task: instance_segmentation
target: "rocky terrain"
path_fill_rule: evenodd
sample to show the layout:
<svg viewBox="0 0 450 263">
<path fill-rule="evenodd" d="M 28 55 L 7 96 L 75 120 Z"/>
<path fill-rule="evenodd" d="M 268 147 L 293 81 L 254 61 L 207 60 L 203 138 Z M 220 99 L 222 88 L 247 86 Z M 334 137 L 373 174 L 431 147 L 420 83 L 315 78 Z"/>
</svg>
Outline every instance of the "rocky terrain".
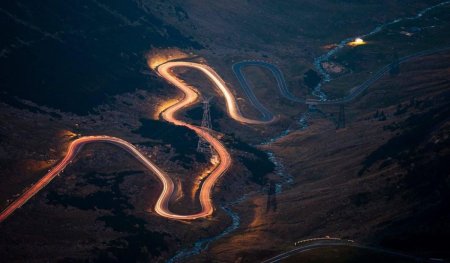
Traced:
<svg viewBox="0 0 450 263">
<path fill-rule="evenodd" d="M 329 236 L 345 238 L 396 249 L 424 256 L 448 258 L 446 238 L 450 230 L 445 223 L 449 218 L 449 176 L 446 164 L 448 160 L 449 127 L 448 110 L 450 56 L 448 52 L 435 56 L 425 57 L 404 65 L 399 76 L 384 78 L 357 101 L 346 106 L 347 121 L 345 129 L 337 129 L 334 119 L 324 119 L 318 113 L 310 121 L 310 127 L 306 130 L 293 132 L 265 148 L 270 149 L 282 160 L 288 173 L 294 177 L 294 183 L 277 196 L 277 211 L 266 211 L 266 195 L 261 195 L 245 202 L 237 208 L 243 215 L 241 228 L 233 235 L 214 244 L 202 259 L 221 258 L 224 263 L 238 257 L 243 262 L 262 260 L 293 246 L 295 241 L 308 238 Z M 327 107 L 319 110 L 338 114 L 338 109 Z"/>
<path fill-rule="evenodd" d="M 449 159 L 449 119 L 450 55 L 449 51 L 414 59 L 401 65 L 398 73 L 385 76 L 356 100 L 345 105 L 345 127 L 338 128 L 340 106 L 309 107 L 283 99 L 270 72 L 251 66 L 244 72 L 261 102 L 276 115 L 277 121 L 266 126 L 241 125 L 227 116 L 223 99 L 197 71 L 179 70 L 178 75 L 206 95 L 214 95 L 211 111 L 214 129 L 232 155 L 233 165 L 214 190 L 215 213 L 212 217 L 191 222 L 168 220 L 151 211 L 162 187 L 156 178 L 126 153 L 113 146 L 100 144 L 87 145 L 62 174 L 0 226 L 0 257 L 8 262 L 85 261 L 148 261 L 163 262 L 202 239 L 217 236 L 239 218 L 237 229 L 212 242 L 198 254 L 183 260 L 205 262 L 252 262 L 263 260 L 292 248 L 295 241 L 313 237 L 338 237 L 427 257 L 450 258 L 446 237 L 449 233 L 449 175 L 446 163 Z M 343 39 L 366 33 L 379 25 L 400 17 L 407 17 L 441 1 L 314 1 L 135 1 L 124 2 L 95 0 L 84 3 L 55 3 L 43 4 L 20 1 L 0 4 L 0 16 L 6 28 L 0 50 L 0 179 L 0 209 L 42 176 L 64 156 L 69 142 L 80 136 L 103 134 L 122 138 L 136 145 L 175 179 L 178 190 L 170 209 L 184 214 L 200 208 L 196 197 L 199 178 L 195 176 L 208 167 L 209 155 L 196 152 L 198 138 L 192 131 L 160 121 L 158 114 L 163 104 L 180 96 L 176 89 L 162 80 L 147 64 L 146 58 L 162 50 L 178 49 L 195 61 L 206 63 L 215 69 L 231 87 L 245 116 L 258 119 L 259 114 L 248 101 L 231 69 L 233 63 L 246 59 L 270 61 L 282 70 L 291 93 L 299 97 L 312 97 L 312 91 L 321 78 L 314 67 L 314 59 L 328 51 Z M 448 8 L 423 18 L 420 27 L 437 26 L 408 36 L 412 26 L 392 28 L 373 37 L 366 49 L 346 49 L 330 61 L 343 68 L 323 87 L 332 98 L 341 96 L 381 66 L 391 62 L 394 49 L 384 49 L 383 39 L 402 55 L 447 44 Z M 202 113 L 201 105 L 194 105 L 179 117 L 198 126 Z M 364 257 L 355 252 L 343 251 L 347 257 Z M 403 40 L 407 38 L 408 48 L 401 51 Z M 301 116 L 307 116 L 307 125 L 300 123 Z M 225 204 L 236 216 L 222 209 Z M 271 186 L 276 196 L 267 196 Z"/>
</svg>

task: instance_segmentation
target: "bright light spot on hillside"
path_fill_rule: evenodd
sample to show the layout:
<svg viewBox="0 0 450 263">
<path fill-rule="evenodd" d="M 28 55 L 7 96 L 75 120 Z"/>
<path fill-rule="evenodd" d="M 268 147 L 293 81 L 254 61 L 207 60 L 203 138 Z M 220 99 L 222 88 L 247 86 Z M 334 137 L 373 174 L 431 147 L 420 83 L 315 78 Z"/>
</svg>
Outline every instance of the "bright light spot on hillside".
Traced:
<svg viewBox="0 0 450 263">
<path fill-rule="evenodd" d="M 357 46 L 366 44 L 366 42 L 361 38 L 357 38 L 353 41 L 348 43 L 349 46 Z"/>
</svg>

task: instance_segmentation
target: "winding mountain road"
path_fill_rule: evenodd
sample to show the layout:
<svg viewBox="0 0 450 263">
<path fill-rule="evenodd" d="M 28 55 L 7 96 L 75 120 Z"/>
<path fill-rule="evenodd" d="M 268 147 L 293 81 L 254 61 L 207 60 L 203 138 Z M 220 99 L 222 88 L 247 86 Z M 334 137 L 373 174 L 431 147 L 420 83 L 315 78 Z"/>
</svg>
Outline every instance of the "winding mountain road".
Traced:
<svg viewBox="0 0 450 263">
<path fill-rule="evenodd" d="M 219 161 L 202 185 L 200 190 L 199 199 L 201 206 L 201 211 L 197 213 L 185 215 L 173 213 L 169 209 L 169 203 L 174 191 L 174 184 L 172 179 L 168 175 L 130 143 L 119 138 L 108 136 L 87 136 L 79 138 L 71 142 L 64 158 L 35 184 L 28 189 L 16 199 L 4 210 L 0 214 L 0 223 L 7 219 L 11 214 L 23 205 L 46 186 L 66 168 L 74 159 L 77 154 L 85 144 L 92 143 L 110 143 L 118 146 L 130 153 L 148 169 L 156 175 L 163 185 L 163 189 L 155 205 L 154 211 L 161 216 L 172 219 L 181 220 L 191 220 L 209 216 L 213 213 L 214 209 L 211 198 L 211 193 L 214 186 L 218 179 L 227 171 L 230 166 L 232 161 L 230 155 L 221 142 L 208 132 L 209 131 L 200 127 L 183 122 L 175 117 L 179 111 L 197 102 L 199 95 L 197 91 L 176 77 L 172 69 L 178 67 L 186 67 L 198 70 L 208 77 L 221 92 L 225 99 L 229 116 L 238 122 L 250 124 L 266 124 L 274 120 L 256 120 L 247 118 L 242 116 L 233 94 L 219 75 L 213 69 L 206 65 L 197 63 L 180 61 L 169 61 L 156 67 L 156 71 L 164 78 L 183 92 L 183 98 L 173 105 L 163 110 L 161 114 L 163 119 L 175 125 L 184 126 L 194 131 L 199 136 L 206 140 L 214 150 L 218 156 Z"/>
<path fill-rule="evenodd" d="M 265 116 L 273 116 L 273 114 L 259 102 L 243 73 L 243 68 L 251 66 L 260 67 L 267 69 L 273 74 L 276 80 L 278 88 L 283 97 L 291 101 L 309 105 L 333 105 L 346 103 L 350 102 L 360 95 L 389 72 L 391 64 L 386 65 L 373 74 L 361 84 L 353 88 L 349 93 L 349 94 L 342 98 L 331 100 L 305 99 L 297 97 L 290 92 L 283 75 L 280 69 L 275 65 L 265 61 L 255 60 L 247 60 L 245 61 L 235 63 L 232 68 L 242 88 L 254 107 L 261 112 Z M 405 63 L 419 57 L 430 55 L 450 50 L 450 46 L 446 46 L 446 47 L 431 49 L 423 51 L 403 57 L 399 59 L 399 64 Z"/>
<path fill-rule="evenodd" d="M 306 252 L 312 250 L 321 248 L 340 247 L 350 247 L 368 250 L 371 251 L 391 256 L 399 258 L 407 259 L 412 261 L 421 262 L 436 262 L 439 260 L 428 259 L 411 255 L 396 251 L 375 247 L 359 244 L 354 242 L 350 242 L 346 240 L 318 240 L 305 245 L 301 246 L 280 254 L 269 259 L 262 261 L 262 263 L 271 263 L 282 262 L 292 256 Z"/>
<path fill-rule="evenodd" d="M 156 175 L 164 187 L 155 206 L 155 212 L 164 217 L 181 220 L 190 220 L 208 216 L 212 214 L 214 209 L 211 199 L 211 191 L 218 179 L 227 171 L 231 164 L 231 157 L 223 144 L 206 130 L 200 127 L 183 122 L 175 117 L 177 112 L 197 102 L 199 97 L 199 92 L 179 79 L 173 72 L 173 68 L 182 67 L 196 69 L 203 73 L 220 91 L 224 96 L 229 116 L 239 122 L 247 124 L 267 124 L 275 120 L 274 115 L 258 101 L 242 72 L 243 68 L 249 66 L 259 66 L 270 70 L 275 77 L 280 93 L 289 100 L 310 105 L 326 105 L 346 103 L 354 99 L 387 73 L 390 68 L 390 64 L 383 67 L 363 83 L 355 88 L 345 98 L 327 101 L 297 98 L 289 91 L 280 69 L 274 65 L 263 61 L 243 61 L 233 65 L 233 70 L 249 100 L 263 115 L 262 120 L 251 119 L 243 116 L 236 102 L 236 98 L 220 76 L 210 67 L 206 65 L 192 62 L 180 61 L 168 61 L 156 67 L 156 71 L 165 79 L 183 92 L 183 98 L 173 105 L 163 110 L 161 114 L 163 119 L 175 125 L 184 126 L 194 131 L 199 136 L 208 141 L 219 157 L 219 162 L 202 185 L 199 197 L 202 210 L 196 214 L 184 215 L 171 212 L 168 207 L 174 190 L 174 184 L 172 180 L 167 174 L 140 152 L 130 143 L 119 138 L 107 136 L 89 136 L 78 138 L 71 143 L 63 160 L 15 200 L 4 210 L 0 214 L 0 223 L 2 222 L 54 179 L 70 163 L 85 144 L 97 142 L 111 143 L 125 149 Z M 426 50 L 418 53 L 400 58 L 398 63 L 404 63 L 415 58 L 450 50 L 450 46 L 441 48 Z"/>
<path fill-rule="evenodd" d="M 183 91 L 186 96 L 184 102 L 178 104 L 172 109 L 167 109 L 163 114 L 167 115 L 163 118 L 177 125 L 186 125 L 180 121 L 173 118 L 174 113 L 180 109 L 186 107 L 194 102 L 198 99 L 197 91 L 193 90 L 190 86 L 186 85 L 182 80 L 178 79 L 172 71 L 173 68 L 184 67 L 195 69 L 205 74 L 221 92 L 225 99 L 229 116 L 239 122 L 249 124 L 267 124 L 275 120 L 274 119 L 273 115 L 262 120 L 251 119 L 244 117 L 240 111 L 235 98 L 233 94 L 224 81 L 212 68 L 206 65 L 192 62 L 178 61 L 169 61 L 156 67 L 157 72 L 165 79 Z"/>
</svg>

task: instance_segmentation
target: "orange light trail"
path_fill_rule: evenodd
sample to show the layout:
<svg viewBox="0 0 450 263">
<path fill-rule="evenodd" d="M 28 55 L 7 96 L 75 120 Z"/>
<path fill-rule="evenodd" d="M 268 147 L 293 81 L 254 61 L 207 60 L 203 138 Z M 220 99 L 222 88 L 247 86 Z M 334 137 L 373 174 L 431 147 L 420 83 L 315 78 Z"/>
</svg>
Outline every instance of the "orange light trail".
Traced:
<svg viewBox="0 0 450 263">
<path fill-rule="evenodd" d="M 267 122 L 250 119 L 242 116 L 236 103 L 236 99 L 220 76 L 211 68 L 206 65 L 190 62 L 176 61 L 178 62 L 167 62 L 154 67 L 161 76 L 181 90 L 184 94 L 184 98 L 174 103 L 164 104 L 165 109 L 162 109 L 161 115 L 163 119 L 175 125 L 179 125 L 184 126 L 194 131 L 199 136 L 208 141 L 217 154 L 218 161 L 202 185 L 199 196 L 199 200 L 202 208 L 200 212 L 187 215 L 175 214 L 168 209 L 169 203 L 174 191 L 174 184 L 171 178 L 144 155 L 134 146 L 130 143 L 119 138 L 107 136 L 85 136 L 72 141 L 65 156 L 61 162 L 52 169 L 37 182 L 28 189 L 5 209 L 0 214 L 0 222 L 2 222 L 47 185 L 67 167 L 79 152 L 83 145 L 95 142 L 104 142 L 113 144 L 122 148 L 131 154 L 156 175 L 163 185 L 163 189 L 155 205 L 154 211 L 161 216 L 168 218 L 180 220 L 191 220 L 209 216 L 213 213 L 214 209 L 211 199 L 211 193 L 214 186 L 217 181 L 228 169 L 231 165 L 231 156 L 221 142 L 205 130 L 197 126 L 189 124 L 175 118 L 177 112 L 191 105 L 197 101 L 199 96 L 197 92 L 176 77 L 170 69 L 177 67 L 187 67 L 199 70 L 207 76 L 219 89 L 225 98 L 228 113 L 230 117 L 240 122 L 250 124 L 263 124 Z"/>
<path fill-rule="evenodd" d="M 179 103 L 170 107 L 165 111 L 163 113 L 163 118 L 177 125 L 186 125 L 181 121 L 177 120 L 173 117 L 174 113 L 185 107 L 192 105 L 198 98 L 198 93 L 174 75 L 171 69 L 179 67 L 186 67 L 196 69 L 200 71 L 206 75 L 222 93 L 225 99 L 228 113 L 233 119 L 242 123 L 253 124 L 266 124 L 272 121 L 263 121 L 247 118 L 242 115 L 238 107 L 234 96 L 221 77 L 210 67 L 206 65 L 192 62 L 178 61 L 170 61 L 157 66 L 156 69 L 159 74 L 168 81 L 180 89 L 185 94 L 185 98 Z"/>
</svg>

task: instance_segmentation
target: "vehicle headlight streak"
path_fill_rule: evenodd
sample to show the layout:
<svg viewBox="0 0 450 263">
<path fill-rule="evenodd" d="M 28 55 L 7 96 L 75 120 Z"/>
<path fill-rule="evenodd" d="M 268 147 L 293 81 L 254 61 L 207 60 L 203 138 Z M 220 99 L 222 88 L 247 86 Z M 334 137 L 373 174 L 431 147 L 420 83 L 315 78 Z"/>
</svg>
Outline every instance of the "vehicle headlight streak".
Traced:
<svg viewBox="0 0 450 263">
<path fill-rule="evenodd" d="M 58 164 L 14 201 L 4 210 L 0 214 L 0 222 L 2 222 L 48 184 L 63 171 L 66 166 L 72 162 L 76 155 L 85 144 L 96 142 L 104 142 L 113 144 L 118 146 L 130 153 L 146 167 L 156 175 L 163 185 L 163 189 L 155 205 L 154 211 L 163 217 L 180 220 L 190 220 L 210 216 L 214 210 L 211 198 L 211 193 L 214 186 L 218 179 L 227 171 L 231 164 L 231 159 L 230 155 L 222 143 L 207 131 L 197 126 L 189 124 L 175 118 L 176 113 L 198 101 L 199 96 L 197 92 L 175 76 L 171 69 L 178 67 L 186 67 L 199 70 L 203 73 L 214 83 L 224 96 L 230 117 L 242 123 L 253 124 L 264 124 L 269 122 L 251 119 L 243 117 L 236 103 L 236 99 L 220 76 L 211 68 L 207 65 L 190 62 L 176 61 L 170 61 L 157 66 L 155 69 L 161 76 L 181 90 L 185 94 L 182 99 L 172 104 L 165 105 L 167 108 L 161 110 L 161 117 L 167 121 L 175 125 L 185 126 L 210 143 L 212 148 L 216 151 L 219 161 L 205 180 L 201 187 L 199 197 L 200 203 L 202 208 L 200 212 L 187 215 L 177 214 L 170 211 L 168 207 L 169 203 L 174 191 L 174 184 L 171 178 L 151 161 L 134 146 L 130 143 L 119 138 L 108 136 L 85 136 L 72 141 L 63 160 Z"/>
</svg>

